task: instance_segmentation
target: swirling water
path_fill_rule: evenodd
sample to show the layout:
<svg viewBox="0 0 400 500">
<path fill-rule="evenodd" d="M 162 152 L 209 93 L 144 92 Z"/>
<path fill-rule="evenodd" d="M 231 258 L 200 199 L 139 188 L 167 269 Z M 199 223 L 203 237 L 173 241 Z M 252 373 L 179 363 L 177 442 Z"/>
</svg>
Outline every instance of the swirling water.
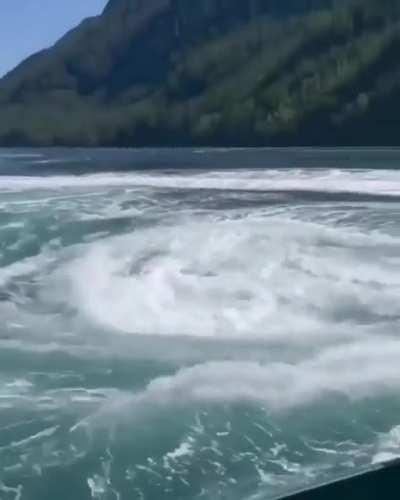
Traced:
<svg viewBox="0 0 400 500">
<path fill-rule="evenodd" d="M 272 499 L 298 489 L 370 467 L 375 463 L 400 455 L 400 168 L 400 152 L 396 151 L 109 151 L 0 151 L 0 500 L 233 499 Z"/>
</svg>

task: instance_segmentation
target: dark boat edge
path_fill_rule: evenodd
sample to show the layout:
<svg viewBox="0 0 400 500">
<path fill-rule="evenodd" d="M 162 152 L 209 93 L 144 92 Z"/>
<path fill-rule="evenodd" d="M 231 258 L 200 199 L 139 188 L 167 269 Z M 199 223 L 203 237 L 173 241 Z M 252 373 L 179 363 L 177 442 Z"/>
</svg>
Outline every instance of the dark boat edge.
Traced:
<svg viewBox="0 0 400 500">
<path fill-rule="evenodd" d="M 393 460 L 379 464 L 368 470 L 360 472 L 354 475 L 344 477 L 330 483 L 321 484 L 311 489 L 303 490 L 294 493 L 284 497 L 280 497 L 278 500 L 376 500 L 380 499 L 385 500 L 395 499 L 399 498 L 400 482 L 400 457 Z"/>
</svg>

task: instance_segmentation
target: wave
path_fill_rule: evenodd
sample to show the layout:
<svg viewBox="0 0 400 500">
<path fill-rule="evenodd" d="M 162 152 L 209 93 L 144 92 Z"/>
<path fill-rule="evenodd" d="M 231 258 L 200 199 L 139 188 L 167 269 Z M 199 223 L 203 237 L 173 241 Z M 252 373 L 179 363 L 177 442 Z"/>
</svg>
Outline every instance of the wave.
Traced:
<svg viewBox="0 0 400 500">
<path fill-rule="evenodd" d="M 136 187 L 180 189 L 199 189 L 286 192 L 302 191 L 306 192 L 353 193 L 390 196 L 400 196 L 400 171 L 392 170 L 381 170 L 377 171 L 365 170 L 344 170 L 336 169 L 326 170 L 304 169 L 291 170 L 281 169 L 276 169 L 260 170 L 206 172 L 164 173 L 121 173 L 99 174 L 76 176 L 1 176 L 0 192 L 15 192 L 31 190 L 60 190 L 66 188 L 106 188 L 119 187 L 128 188 Z"/>
<path fill-rule="evenodd" d="M 384 343 L 377 341 L 357 342 L 351 345 L 328 348 L 313 358 L 297 363 L 271 363 L 266 365 L 252 362 L 223 362 L 207 363 L 183 369 L 174 375 L 160 378 L 152 381 L 144 392 L 134 397 L 130 403 L 134 406 L 148 404 L 167 405 L 182 405 L 211 402 L 218 403 L 255 402 L 264 404 L 268 410 L 282 410 L 308 405 L 323 397 L 341 395 L 354 399 L 372 398 L 385 392 L 396 393 L 400 387 L 400 367 L 398 361 L 400 353 L 400 342 L 392 340 Z M 361 373 L 355 368 L 361 366 L 369 367 Z"/>
</svg>

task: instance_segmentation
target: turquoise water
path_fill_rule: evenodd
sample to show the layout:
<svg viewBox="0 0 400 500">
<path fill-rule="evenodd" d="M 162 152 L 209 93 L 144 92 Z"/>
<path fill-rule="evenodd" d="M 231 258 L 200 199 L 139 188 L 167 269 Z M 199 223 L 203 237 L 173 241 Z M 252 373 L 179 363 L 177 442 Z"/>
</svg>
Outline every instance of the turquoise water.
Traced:
<svg viewBox="0 0 400 500">
<path fill-rule="evenodd" d="M 29 151 L 2 150 L 0 158 L 0 500 L 233 499 L 272 499 L 294 490 L 366 468 L 400 454 L 400 305 L 400 151 L 311 151 L 207 151 Z"/>
</svg>

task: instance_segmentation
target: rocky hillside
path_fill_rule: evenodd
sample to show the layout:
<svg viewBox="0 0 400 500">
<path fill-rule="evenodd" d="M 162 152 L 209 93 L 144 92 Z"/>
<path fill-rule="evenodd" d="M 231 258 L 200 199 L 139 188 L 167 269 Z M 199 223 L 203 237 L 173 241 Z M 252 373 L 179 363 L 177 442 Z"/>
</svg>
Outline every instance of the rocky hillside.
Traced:
<svg viewBox="0 0 400 500">
<path fill-rule="evenodd" d="M 120 146 L 201 144 L 208 145 L 341 144 L 345 145 L 398 144 L 400 71 L 399 50 L 400 1 L 396 0 L 110 0 L 102 15 L 86 20 L 60 40 L 54 47 L 31 57 L 0 81 L 0 145 L 113 145 Z"/>
</svg>

